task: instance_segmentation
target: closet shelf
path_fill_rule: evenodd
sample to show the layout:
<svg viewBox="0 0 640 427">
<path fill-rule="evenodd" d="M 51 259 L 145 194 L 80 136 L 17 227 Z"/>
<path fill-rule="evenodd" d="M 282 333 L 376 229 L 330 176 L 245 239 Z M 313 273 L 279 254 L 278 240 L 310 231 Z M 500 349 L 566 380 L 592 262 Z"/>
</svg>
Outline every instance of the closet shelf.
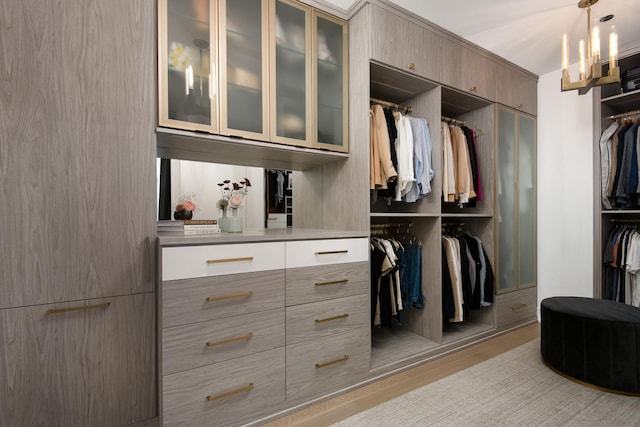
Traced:
<svg viewBox="0 0 640 427">
<path fill-rule="evenodd" d="M 640 103 L 640 89 L 633 91 L 616 95 L 601 99 L 601 104 L 608 106 L 612 109 L 617 113 L 623 113 L 637 109 L 637 107 Z"/>
<path fill-rule="evenodd" d="M 435 219 L 441 216 L 438 214 L 421 213 L 389 212 L 371 212 L 369 217 L 384 217 L 407 218 L 431 218 Z"/>
</svg>

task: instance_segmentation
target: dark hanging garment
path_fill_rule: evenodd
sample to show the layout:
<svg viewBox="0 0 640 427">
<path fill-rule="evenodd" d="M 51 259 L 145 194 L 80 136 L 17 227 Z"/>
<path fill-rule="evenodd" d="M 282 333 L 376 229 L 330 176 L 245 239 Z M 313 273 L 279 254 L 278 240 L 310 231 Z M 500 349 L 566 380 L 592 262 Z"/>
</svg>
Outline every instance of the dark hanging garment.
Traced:
<svg viewBox="0 0 640 427">
<path fill-rule="evenodd" d="M 442 246 L 442 303 L 443 317 L 445 320 L 445 324 L 450 319 L 455 318 L 455 305 L 450 271 L 448 265 L 446 252 L 444 244 Z"/>
<path fill-rule="evenodd" d="M 478 166 L 477 155 L 475 147 L 473 134 L 469 128 L 465 126 L 460 126 L 463 132 L 467 143 L 467 148 L 471 166 L 473 187 L 476 194 L 476 198 L 470 198 L 468 203 L 464 204 L 464 206 L 471 207 L 476 207 L 476 200 L 482 200 L 477 194 L 481 194 L 479 190 L 479 175 Z"/>
<path fill-rule="evenodd" d="M 391 161 L 395 170 L 398 171 L 398 162 L 395 147 L 395 141 L 397 138 L 397 129 L 393 113 L 390 108 L 383 108 L 389 135 L 390 147 Z M 397 179 L 395 179 L 387 183 L 387 189 L 378 190 L 378 196 L 385 198 L 395 198 L 396 191 Z"/>
<path fill-rule="evenodd" d="M 161 159 L 160 167 L 159 190 L 158 220 L 171 220 L 173 209 L 171 205 L 171 159 Z"/>
</svg>

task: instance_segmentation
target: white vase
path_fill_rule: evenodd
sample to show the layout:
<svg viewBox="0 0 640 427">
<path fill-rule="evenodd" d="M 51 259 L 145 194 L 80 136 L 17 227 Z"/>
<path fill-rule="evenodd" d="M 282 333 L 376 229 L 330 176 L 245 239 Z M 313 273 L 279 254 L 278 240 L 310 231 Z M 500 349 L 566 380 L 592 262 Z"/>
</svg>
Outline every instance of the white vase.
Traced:
<svg viewBox="0 0 640 427">
<path fill-rule="evenodd" d="M 232 212 L 232 216 L 225 218 L 227 219 L 226 224 L 227 232 L 242 232 L 242 218 L 238 214 L 238 208 L 231 208 Z"/>
</svg>

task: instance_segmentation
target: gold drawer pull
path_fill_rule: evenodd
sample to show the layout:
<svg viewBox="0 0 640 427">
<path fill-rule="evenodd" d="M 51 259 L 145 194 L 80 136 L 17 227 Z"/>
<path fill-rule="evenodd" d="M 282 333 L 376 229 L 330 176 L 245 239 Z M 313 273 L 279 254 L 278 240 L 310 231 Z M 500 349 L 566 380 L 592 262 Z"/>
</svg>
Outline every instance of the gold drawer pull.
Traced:
<svg viewBox="0 0 640 427">
<path fill-rule="evenodd" d="M 224 259 L 216 259 L 206 260 L 207 264 L 225 263 L 232 262 L 247 261 L 251 261 L 255 258 L 251 256 L 247 257 L 230 258 Z"/>
<path fill-rule="evenodd" d="M 415 68 L 416 68 L 414 63 L 410 63 L 408 67 L 411 70 L 415 70 Z"/>
<path fill-rule="evenodd" d="M 344 314 L 335 316 L 323 319 L 315 319 L 315 323 L 320 323 L 346 318 L 350 315 L 347 313 Z"/>
<path fill-rule="evenodd" d="M 348 355 L 344 355 L 344 356 L 338 359 L 324 363 L 316 363 L 315 366 L 317 368 L 322 368 L 328 366 L 345 361 L 346 361 L 350 358 L 349 357 Z"/>
<path fill-rule="evenodd" d="M 343 284 L 348 282 L 348 279 L 342 279 L 344 280 L 340 280 L 325 282 L 319 282 L 315 283 L 315 286 L 323 286 L 330 285 Z"/>
<path fill-rule="evenodd" d="M 88 310 L 100 308 L 105 308 L 111 305 L 110 301 L 105 303 L 74 307 L 54 309 L 49 309 L 46 313 L 47 315 L 54 314 L 76 311 Z"/>
<path fill-rule="evenodd" d="M 236 389 L 225 392 L 215 395 L 211 395 L 207 396 L 207 400 L 209 401 L 213 401 L 221 399 L 235 395 L 244 392 L 252 390 L 254 387 L 254 383 L 250 383 L 246 386 L 240 387 Z"/>
<path fill-rule="evenodd" d="M 227 295 L 216 297 L 207 297 L 206 300 L 208 302 L 222 301 L 224 300 L 235 299 L 248 298 L 254 295 L 253 291 L 249 291 L 243 293 Z"/>
<path fill-rule="evenodd" d="M 511 307 L 512 310 L 518 310 L 526 307 L 527 305 L 528 304 L 520 303 L 512 306 Z"/>
<path fill-rule="evenodd" d="M 316 255 L 322 255 L 337 254 L 348 253 L 348 250 L 338 250 L 334 251 L 323 251 L 315 252 Z"/>
<path fill-rule="evenodd" d="M 212 347 L 239 341 L 248 340 L 250 339 L 255 335 L 251 332 L 246 335 L 237 337 L 229 338 L 218 341 L 210 341 L 205 344 L 209 347 Z"/>
</svg>

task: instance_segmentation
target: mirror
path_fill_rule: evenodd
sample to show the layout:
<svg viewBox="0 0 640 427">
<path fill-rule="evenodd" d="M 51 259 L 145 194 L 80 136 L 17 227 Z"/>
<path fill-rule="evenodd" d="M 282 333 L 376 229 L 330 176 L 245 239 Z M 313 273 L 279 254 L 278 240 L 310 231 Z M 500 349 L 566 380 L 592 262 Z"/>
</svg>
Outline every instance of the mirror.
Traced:
<svg viewBox="0 0 640 427">
<path fill-rule="evenodd" d="M 235 183 L 248 178 L 251 186 L 242 203 L 239 213 L 247 229 L 260 229 L 265 228 L 266 213 L 265 202 L 265 172 L 263 168 L 230 165 L 172 159 L 161 159 L 157 158 L 157 219 L 173 219 L 173 213 L 177 204 L 189 199 L 196 207 L 192 219 L 218 219 L 221 215 L 220 210 L 216 208 L 216 204 L 222 195 L 219 184 L 228 179 Z"/>
</svg>

